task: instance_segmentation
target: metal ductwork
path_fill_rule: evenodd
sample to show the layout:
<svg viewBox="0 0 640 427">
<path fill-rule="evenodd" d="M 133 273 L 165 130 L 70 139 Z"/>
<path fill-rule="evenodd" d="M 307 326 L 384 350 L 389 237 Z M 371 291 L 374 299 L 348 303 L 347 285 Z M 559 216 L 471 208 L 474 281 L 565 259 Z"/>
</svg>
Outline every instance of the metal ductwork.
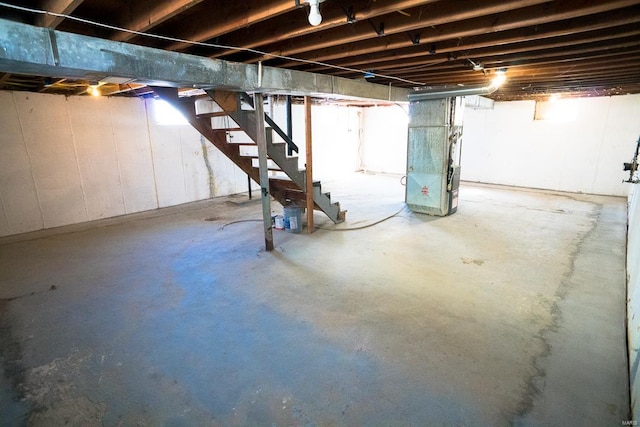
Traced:
<svg viewBox="0 0 640 427">
<path fill-rule="evenodd" d="M 502 84 L 503 80 L 497 79 L 493 79 L 489 85 L 482 86 L 462 87 L 449 88 L 444 87 L 425 89 L 419 89 L 408 95 L 409 101 L 418 101 L 438 99 L 463 96 L 482 95 L 489 95 L 496 91 Z"/>
</svg>

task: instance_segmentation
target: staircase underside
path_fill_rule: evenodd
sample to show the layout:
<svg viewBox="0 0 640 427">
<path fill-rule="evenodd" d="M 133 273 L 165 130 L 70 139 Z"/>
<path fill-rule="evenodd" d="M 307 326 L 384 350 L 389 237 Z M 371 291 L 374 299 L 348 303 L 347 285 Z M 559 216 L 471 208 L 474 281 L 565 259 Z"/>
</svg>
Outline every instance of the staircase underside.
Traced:
<svg viewBox="0 0 640 427">
<path fill-rule="evenodd" d="M 182 113 L 192 126 L 231 160 L 253 180 L 260 183 L 259 171 L 257 164 L 257 151 L 256 116 L 250 95 L 237 92 L 223 91 L 207 91 L 208 99 L 198 98 L 201 106 L 204 101 L 206 111 L 198 111 L 195 97 L 180 98 L 176 89 L 155 87 L 154 91 L 157 96 L 169 103 Z M 295 205 L 302 208 L 307 208 L 306 187 L 306 171 L 299 168 L 297 156 L 287 156 L 287 141 L 297 152 L 297 147 L 290 140 L 283 142 L 274 141 L 273 132 L 288 139 L 283 131 L 265 114 L 267 124 L 266 135 L 269 170 L 272 175 L 269 179 L 269 193 L 284 206 Z M 320 181 L 314 181 L 313 188 L 314 209 L 322 211 L 335 223 L 344 221 L 346 212 L 340 209 L 339 203 L 331 201 L 330 194 L 322 192 Z M 242 143 L 232 143 L 232 135 L 239 132 L 247 134 Z M 225 126 L 213 126 L 220 124 L 222 117 L 226 123 Z"/>
</svg>

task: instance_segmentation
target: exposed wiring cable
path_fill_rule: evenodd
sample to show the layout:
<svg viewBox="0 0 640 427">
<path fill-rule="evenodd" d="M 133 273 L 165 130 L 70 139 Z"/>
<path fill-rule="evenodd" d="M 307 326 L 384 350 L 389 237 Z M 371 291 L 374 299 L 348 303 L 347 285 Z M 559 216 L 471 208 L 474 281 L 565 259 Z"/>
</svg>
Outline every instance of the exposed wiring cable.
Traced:
<svg viewBox="0 0 640 427">
<path fill-rule="evenodd" d="M 230 222 L 225 224 L 219 228 L 219 230 L 223 230 L 228 226 L 235 224 L 247 222 L 261 222 L 264 220 L 260 219 L 246 219 L 244 220 L 239 220 Z"/>
<path fill-rule="evenodd" d="M 111 30 L 118 31 L 161 40 L 227 50 L 232 50 L 246 52 L 270 57 L 276 59 L 280 59 L 314 65 L 351 72 L 362 74 L 372 74 L 376 77 L 388 79 L 421 86 L 426 84 L 422 82 L 418 82 L 398 77 L 375 73 L 368 71 L 335 65 L 327 63 L 282 55 L 275 54 L 250 48 L 238 47 L 190 40 L 174 37 L 155 34 L 138 31 L 99 22 L 66 14 L 58 13 L 0 2 L 0 6 L 15 10 L 37 14 L 48 15 L 71 20 L 89 25 Z"/>
<path fill-rule="evenodd" d="M 345 228 L 335 228 L 319 227 L 315 228 L 321 230 L 334 231 L 352 231 L 365 229 L 379 224 L 392 218 L 397 216 L 406 209 L 406 205 L 405 205 L 394 213 L 388 216 L 369 224 L 357 227 Z M 235 224 L 247 222 L 262 222 L 262 219 L 244 219 L 230 222 L 225 224 L 218 229 L 223 230 L 228 226 Z"/>
<path fill-rule="evenodd" d="M 357 227 L 345 228 L 335 228 L 317 227 L 317 229 L 325 230 L 330 231 L 352 231 L 365 229 L 379 224 L 392 218 L 397 216 L 407 208 L 405 204 L 403 207 L 396 212 L 390 215 L 372 223 Z"/>
</svg>

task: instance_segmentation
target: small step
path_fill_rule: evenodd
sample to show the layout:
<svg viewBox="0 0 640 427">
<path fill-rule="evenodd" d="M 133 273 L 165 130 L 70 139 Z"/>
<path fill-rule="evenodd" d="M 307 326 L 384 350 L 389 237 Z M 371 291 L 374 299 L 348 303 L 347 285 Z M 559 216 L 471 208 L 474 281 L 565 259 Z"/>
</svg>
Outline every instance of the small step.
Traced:
<svg viewBox="0 0 640 427">
<path fill-rule="evenodd" d="M 274 171 L 283 172 L 281 168 L 271 159 L 267 159 L 267 167 L 269 171 Z M 241 156 L 245 158 L 251 159 L 252 163 L 252 167 L 257 168 L 259 168 L 259 161 L 257 157 L 249 156 Z"/>
<path fill-rule="evenodd" d="M 213 130 L 218 131 L 232 132 L 243 131 L 243 129 L 239 127 L 230 127 L 228 128 L 216 128 Z"/>
</svg>

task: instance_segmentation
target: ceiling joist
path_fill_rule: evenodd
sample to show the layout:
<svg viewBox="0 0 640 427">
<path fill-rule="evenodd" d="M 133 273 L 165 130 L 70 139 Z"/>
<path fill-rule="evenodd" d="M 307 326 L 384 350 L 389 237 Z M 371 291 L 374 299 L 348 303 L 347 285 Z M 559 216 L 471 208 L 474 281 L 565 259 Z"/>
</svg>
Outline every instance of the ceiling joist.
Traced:
<svg viewBox="0 0 640 427">
<path fill-rule="evenodd" d="M 133 14 L 132 19 L 128 22 L 121 22 L 120 26 L 136 32 L 146 32 L 192 7 L 202 2 L 204 0 L 176 0 L 166 3 L 151 2 L 151 5 L 141 1 L 131 2 L 131 8 L 135 8 L 140 11 Z M 131 32 L 118 32 L 111 39 L 118 41 L 129 41 L 137 35 Z"/>
<path fill-rule="evenodd" d="M 254 74 L 258 64 L 293 71 L 304 71 L 327 77 L 334 76 L 363 81 L 367 72 L 375 76 L 367 80 L 393 88 L 409 88 L 427 85 L 449 85 L 486 84 L 496 69 L 507 68 L 508 83 L 491 96 L 497 99 L 536 97 L 544 90 L 573 91 L 577 93 L 611 93 L 640 93 L 640 73 L 633 72 L 640 47 L 640 0 L 457 0 L 326 0 L 320 3 L 321 23 L 315 27 L 308 23 L 309 7 L 304 0 L 248 0 L 240 2 L 212 0 L 140 0 L 133 2 L 122 0 L 6 0 L 0 8 L 0 17 L 83 35 L 128 42 L 136 45 L 192 54 L 188 58 L 220 58 L 242 64 L 256 64 L 246 68 L 228 65 Z M 18 87 L 42 89 L 53 79 L 66 75 L 48 75 L 50 63 L 43 67 L 28 68 L 25 72 L 34 76 L 32 80 L 11 69 L 0 70 L 14 75 L 0 82 L 0 89 Z M 7 7 L 6 1 L 20 7 L 37 5 L 52 12 L 72 15 L 73 19 L 43 20 L 54 16 Z M 184 75 L 164 77 L 184 82 L 183 76 L 192 72 L 190 59 L 179 69 L 161 65 L 155 74 L 173 70 Z M 104 60 L 118 62 L 110 51 L 99 54 Z M 70 83 L 47 87 L 46 91 L 64 90 Z M 145 89 L 137 89 L 117 94 L 141 94 Z M 152 75 L 139 65 L 137 75 Z M 96 80 L 94 75 L 77 81 Z M 295 88 L 297 82 L 281 82 Z M 145 35 L 116 29 L 126 28 Z M 55 54 L 47 59 L 56 62 Z"/>
<path fill-rule="evenodd" d="M 82 4 L 83 0 L 45 0 L 41 6 L 42 10 L 55 13 L 55 14 L 70 15 L 76 8 Z M 61 16 L 56 16 L 52 14 L 41 14 L 36 19 L 36 25 L 49 28 L 56 28 L 65 18 Z"/>
</svg>

